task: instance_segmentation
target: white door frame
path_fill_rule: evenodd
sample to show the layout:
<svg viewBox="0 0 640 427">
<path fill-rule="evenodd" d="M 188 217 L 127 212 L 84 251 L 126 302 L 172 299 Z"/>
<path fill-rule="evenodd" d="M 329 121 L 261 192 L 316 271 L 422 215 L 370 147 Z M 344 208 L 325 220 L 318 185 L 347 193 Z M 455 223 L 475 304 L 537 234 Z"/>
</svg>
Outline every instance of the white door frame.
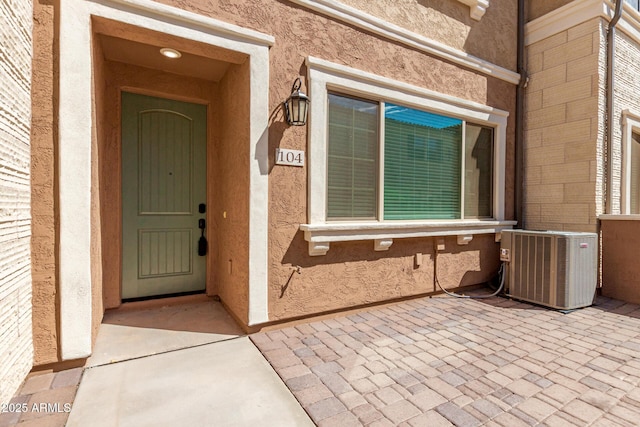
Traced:
<svg viewBox="0 0 640 427">
<path fill-rule="evenodd" d="M 91 239 L 91 144 L 94 117 L 92 99 L 92 40 L 91 17 L 96 16 L 243 53 L 250 57 L 250 153 L 249 272 L 249 326 L 268 321 L 267 288 L 268 260 L 268 135 L 269 47 L 274 44 L 274 37 L 148 0 L 66 0 L 60 2 L 59 127 L 58 143 L 59 227 L 60 354 L 63 361 L 91 356 L 92 326 Z"/>
</svg>

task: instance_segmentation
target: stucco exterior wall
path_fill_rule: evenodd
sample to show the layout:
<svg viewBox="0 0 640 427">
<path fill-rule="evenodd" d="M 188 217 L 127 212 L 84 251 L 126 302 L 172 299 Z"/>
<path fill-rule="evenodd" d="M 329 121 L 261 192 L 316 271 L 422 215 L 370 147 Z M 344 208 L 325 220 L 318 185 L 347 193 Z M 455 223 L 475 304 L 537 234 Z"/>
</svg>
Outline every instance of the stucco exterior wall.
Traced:
<svg viewBox="0 0 640 427">
<path fill-rule="evenodd" d="M 30 250 L 31 222 L 30 198 L 31 194 L 30 175 L 31 87 L 32 33 L 32 3 L 1 0 L 0 5 L 0 50 L 3 54 L 0 63 L 0 256 L 0 338 L 0 402 L 8 403 L 32 367 L 33 357 L 32 330 L 32 286 Z"/>
<path fill-rule="evenodd" d="M 384 252 L 374 252 L 372 241 L 333 243 L 327 255 L 320 257 L 308 257 L 307 243 L 298 233 L 287 248 L 273 248 L 269 298 L 269 311 L 271 320 L 276 320 L 322 312 L 398 298 L 441 291 L 435 281 L 436 274 L 441 286 L 449 289 L 461 286 L 474 285 L 488 281 L 497 273 L 499 262 L 495 254 L 499 247 L 492 235 L 476 236 L 468 246 L 458 246 L 455 236 L 445 238 L 445 251 L 437 253 L 437 263 L 434 244 L 438 238 L 396 239 L 390 249 Z M 289 265 L 302 267 L 299 274 L 292 268 L 282 268 Z M 422 264 L 418 266 L 415 254 L 421 254 Z"/>
<path fill-rule="evenodd" d="M 93 47 L 94 78 L 93 99 L 92 111 L 94 128 L 92 134 L 91 150 L 92 154 L 91 159 L 92 168 L 91 173 L 91 245 L 92 311 L 92 344 L 94 343 L 103 317 L 104 310 L 102 248 L 102 221 L 103 215 L 110 215 L 109 211 L 101 209 L 101 187 L 103 183 L 101 172 L 104 168 L 100 154 L 101 149 L 100 143 L 103 139 L 108 123 L 105 119 L 104 103 L 106 86 L 104 75 L 104 61 L 103 52 L 99 43 L 94 40 Z"/>
<path fill-rule="evenodd" d="M 274 108 L 289 96 L 292 83 L 296 76 L 305 74 L 304 58 L 312 56 L 450 95 L 511 111 L 515 92 L 514 85 L 464 68 L 442 59 L 411 49 L 382 37 L 376 36 L 286 1 L 272 0 L 258 0 L 250 2 L 239 0 L 226 0 L 214 3 L 179 0 L 164 0 L 160 2 L 274 36 L 277 42 L 271 49 L 270 100 Z M 501 32 L 515 26 L 514 16 L 503 16 L 501 22 L 496 24 Z M 496 33 L 496 27 L 484 28 L 487 39 Z M 491 52 L 495 47 L 490 44 L 484 47 Z M 453 1 L 461 7 L 468 7 Z"/>
<path fill-rule="evenodd" d="M 533 20 L 542 16 L 565 5 L 570 3 L 576 0 L 527 0 L 526 3 L 528 7 L 527 12 L 527 21 Z"/>
<path fill-rule="evenodd" d="M 583 23 L 528 46 L 527 65 L 530 80 L 526 89 L 526 104 L 524 170 L 524 228 L 593 232 L 597 230 L 597 215 L 602 213 L 603 203 L 602 180 L 603 171 L 602 156 L 602 142 L 604 133 L 603 104 L 604 71 L 602 67 L 604 30 L 602 21 L 598 18 Z"/>
<path fill-rule="evenodd" d="M 57 318 L 59 308 L 56 285 L 57 266 L 56 261 L 56 225 L 57 217 L 55 175 L 55 146 L 57 138 L 57 118 L 55 102 L 57 94 L 57 70 L 58 44 L 55 24 L 57 17 L 55 4 L 43 2 L 34 2 L 34 49 L 32 83 L 32 102 L 31 171 L 32 197 L 31 204 L 33 219 L 31 247 L 32 254 L 33 302 L 34 363 L 38 365 L 57 362 L 58 344 Z"/>
<path fill-rule="evenodd" d="M 216 188 L 217 196 L 210 203 L 214 223 L 218 233 L 211 256 L 215 257 L 213 274 L 219 296 L 231 314 L 243 324 L 248 324 L 249 294 L 249 193 L 249 105 L 245 100 L 250 98 L 249 77 L 249 60 L 243 64 L 231 65 L 219 85 L 218 98 L 219 118 L 216 122 L 218 128 L 213 131 L 217 137 L 214 148 L 216 157 L 213 174 L 217 178 L 208 184 Z"/>
<path fill-rule="evenodd" d="M 602 292 L 605 296 L 640 305 L 640 265 L 637 258 L 638 236 L 640 236 L 640 220 L 636 219 L 609 219 L 601 221 L 602 247 Z"/>
<path fill-rule="evenodd" d="M 510 0 L 491 0 L 490 5 L 480 20 L 472 19 L 469 6 L 461 2 L 452 0 L 429 1 L 423 0 L 385 0 L 381 1 L 359 0 L 341 0 L 341 2 L 413 32 L 512 70 L 516 69 L 517 26 L 505 24 L 514 20 L 517 15 L 517 2 Z M 498 27 L 501 31 L 493 31 Z"/>
</svg>

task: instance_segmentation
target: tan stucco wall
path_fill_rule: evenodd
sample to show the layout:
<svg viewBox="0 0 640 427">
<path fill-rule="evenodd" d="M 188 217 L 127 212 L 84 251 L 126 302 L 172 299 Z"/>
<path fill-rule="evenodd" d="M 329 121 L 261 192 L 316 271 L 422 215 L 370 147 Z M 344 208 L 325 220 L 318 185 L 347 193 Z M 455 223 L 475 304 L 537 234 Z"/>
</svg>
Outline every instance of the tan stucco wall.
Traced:
<svg viewBox="0 0 640 427">
<path fill-rule="evenodd" d="M 32 186 L 31 203 L 33 221 L 31 247 L 32 253 L 33 303 L 34 364 L 38 365 L 56 362 L 58 358 L 58 333 L 57 324 L 59 305 L 57 298 L 56 277 L 57 273 L 56 252 L 56 227 L 57 217 L 55 175 L 55 146 L 57 138 L 57 118 L 56 114 L 57 84 L 57 35 L 55 31 L 55 22 L 57 18 L 56 8 L 52 2 L 34 2 L 34 48 L 32 86 L 31 182 Z"/>
<path fill-rule="evenodd" d="M 102 179 L 101 172 L 103 168 L 100 143 L 103 139 L 105 132 L 104 127 L 108 127 L 103 106 L 105 101 L 105 92 L 104 59 L 101 45 L 94 40 L 93 47 L 93 60 L 94 68 L 93 85 L 94 89 L 93 98 L 93 122 L 91 152 L 91 160 L 92 164 L 91 175 L 92 179 L 91 186 L 91 260 L 92 324 L 92 343 L 94 343 L 103 317 L 104 310 L 102 254 L 102 217 L 111 213 L 101 209 L 101 194 L 100 190 L 105 180 Z"/>
<path fill-rule="evenodd" d="M 98 136 L 100 191 L 100 212 L 102 220 L 101 227 L 102 258 L 101 263 L 103 271 L 102 281 L 100 285 L 104 309 L 116 307 L 120 304 L 120 270 L 121 216 L 114 213 L 121 212 L 120 197 L 114 193 L 121 183 L 119 161 L 119 108 L 118 103 L 117 86 L 110 82 L 111 78 L 107 63 L 104 59 L 101 44 L 94 38 L 93 42 L 94 50 L 94 82 L 95 104 L 98 120 Z"/>
<path fill-rule="evenodd" d="M 603 212 L 602 176 L 603 172 L 602 149 L 604 122 L 602 113 L 604 72 L 602 59 L 604 54 L 602 21 L 598 18 L 584 23 L 530 45 L 527 50 L 527 68 L 530 80 L 526 89 L 526 102 L 524 170 L 524 228 L 593 232 L 597 230 L 597 215 Z"/>
<path fill-rule="evenodd" d="M 561 7 L 574 1 L 583 1 L 581 0 L 525 0 L 528 7 L 527 12 L 527 21 L 533 20 L 540 17 Z"/>
<path fill-rule="evenodd" d="M 436 1 L 416 0 L 339 0 L 343 3 L 435 41 L 512 70 L 516 69 L 517 27 L 511 24 L 517 15 L 517 2 L 512 0 L 492 0 L 484 15 L 479 21 L 471 18 L 469 5 L 453 0 Z"/>
<path fill-rule="evenodd" d="M 30 202 L 31 193 L 30 174 L 31 89 L 32 33 L 32 6 L 30 2 L 16 2 L 8 0 L 0 0 L 0 87 L 0 310 L 0 403 L 8 404 L 32 366 L 33 358 L 32 329 L 32 287 L 30 245 L 31 228 L 32 224 Z M 2 411 L 8 409 L 3 406 Z"/>
<path fill-rule="evenodd" d="M 511 111 L 514 103 L 515 91 L 514 85 L 463 68 L 380 37 L 371 35 L 348 25 L 284 1 L 272 0 L 259 0 L 248 2 L 241 0 L 230 0 L 215 3 L 180 0 L 161 0 L 166 4 L 274 36 L 277 42 L 270 50 L 271 64 L 270 91 L 271 111 L 289 96 L 294 77 L 305 74 L 304 57 L 313 56 L 429 89 Z M 498 27 L 485 28 L 488 38 L 496 32 L 510 31 L 511 27 L 515 28 L 515 17 L 504 16 Z M 488 43 L 485 50 L 493 51 L 495 46 Z"/>
<path fill-rule="evenodd" d="M 333 243 L 327 255 L 320 257 L 308 257 L 307 243 L 299 232 L 287 248 L 272 248 L 272 264 L 269 294 L 269 313 L 272 320 L 282 319 L 377 302 L 385 300 L 435 292 L 440 290 L 434 282 L 434 238 L 408 239 L 396 239 L 387 252 L 374 252 L 372 241 L 341 243 Z M 441 286 L 448 288 L 478 284 L 488 281 L 496 274 L 499 262 L 496 253 L 500 245 L 494 242 L 494 235 L 476 236 L 468 246 L 458 246 L 455 236 L 445 238 L 445 251 L 437 254 L 437 277 Z M 422 265 L 416 265 L 415 254 L 422 254 Z M 296 274 L 289 266 L 301 266 L 301 274 Z"/>
<path fill-rule="evenodd" d="M 214 276 L 220 298 L 234 317 L 246 325 L 248 322 L 249 282 L 249 151 L 250 131 L 249 104 L 246 100 L 250 98 L 250 65 L 248 60 L 243 64 L 230 66 L 226 74 L 219 83 L 218 99 L 219 111 L 215 132 L 217 138 L 214 150 L 217 157 L 214 172 L 215 180 L 209 183 L 218 192 L 210 202 L 213 222 L 218 231 L 214 249 L 210 255 L 214 258 Z"/>
<path fill-rule="evenodd" d="M 640 235 L 640 220 L 620 220 L 609 219 L 601 221 L 602 246 L 602 292 L 605 296 L 640 305 L 640 264 L 637 259 L 638 253 L 638 239 Z"/>
</svg>

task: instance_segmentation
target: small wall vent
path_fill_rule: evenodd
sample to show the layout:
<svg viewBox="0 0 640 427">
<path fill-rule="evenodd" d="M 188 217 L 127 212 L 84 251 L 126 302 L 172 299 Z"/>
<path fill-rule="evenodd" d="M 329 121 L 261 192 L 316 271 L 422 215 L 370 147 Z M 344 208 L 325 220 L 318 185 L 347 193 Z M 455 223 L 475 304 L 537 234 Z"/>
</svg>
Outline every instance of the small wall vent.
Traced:
<svg viewBox="0 0 640 427">
<path fill-rule="evenodd" d="M 507 263 L 505 282 L 508 295 L 514 298 L 558 309 L 566 310 L 584 307 L 591 305 L 594 297 L 597 279 L 597 234 L 593 233 L 542 231 L 504 230 L 502 234 L 500 258 Z"/>
</svg>

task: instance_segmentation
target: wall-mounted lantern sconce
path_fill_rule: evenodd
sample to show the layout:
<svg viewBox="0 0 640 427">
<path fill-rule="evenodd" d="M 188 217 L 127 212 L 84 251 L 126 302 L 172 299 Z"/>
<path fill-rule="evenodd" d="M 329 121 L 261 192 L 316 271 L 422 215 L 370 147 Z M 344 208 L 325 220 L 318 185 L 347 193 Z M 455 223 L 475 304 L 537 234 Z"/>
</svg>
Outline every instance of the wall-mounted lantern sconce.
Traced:
<svg viewBox="0 0 640 427">
<path fill-rule="evenodd" d="M 296 78 L 292 87 L 292 92 L 289 98 L 284 103 L 286 113 L 287 121 L 290 125 L 297 126 L 305 126 L 307 119 L 308 108 L 310 100 L 304 93 L 300 92 L 301 82 L 300 78 Z"/>
</svg>

